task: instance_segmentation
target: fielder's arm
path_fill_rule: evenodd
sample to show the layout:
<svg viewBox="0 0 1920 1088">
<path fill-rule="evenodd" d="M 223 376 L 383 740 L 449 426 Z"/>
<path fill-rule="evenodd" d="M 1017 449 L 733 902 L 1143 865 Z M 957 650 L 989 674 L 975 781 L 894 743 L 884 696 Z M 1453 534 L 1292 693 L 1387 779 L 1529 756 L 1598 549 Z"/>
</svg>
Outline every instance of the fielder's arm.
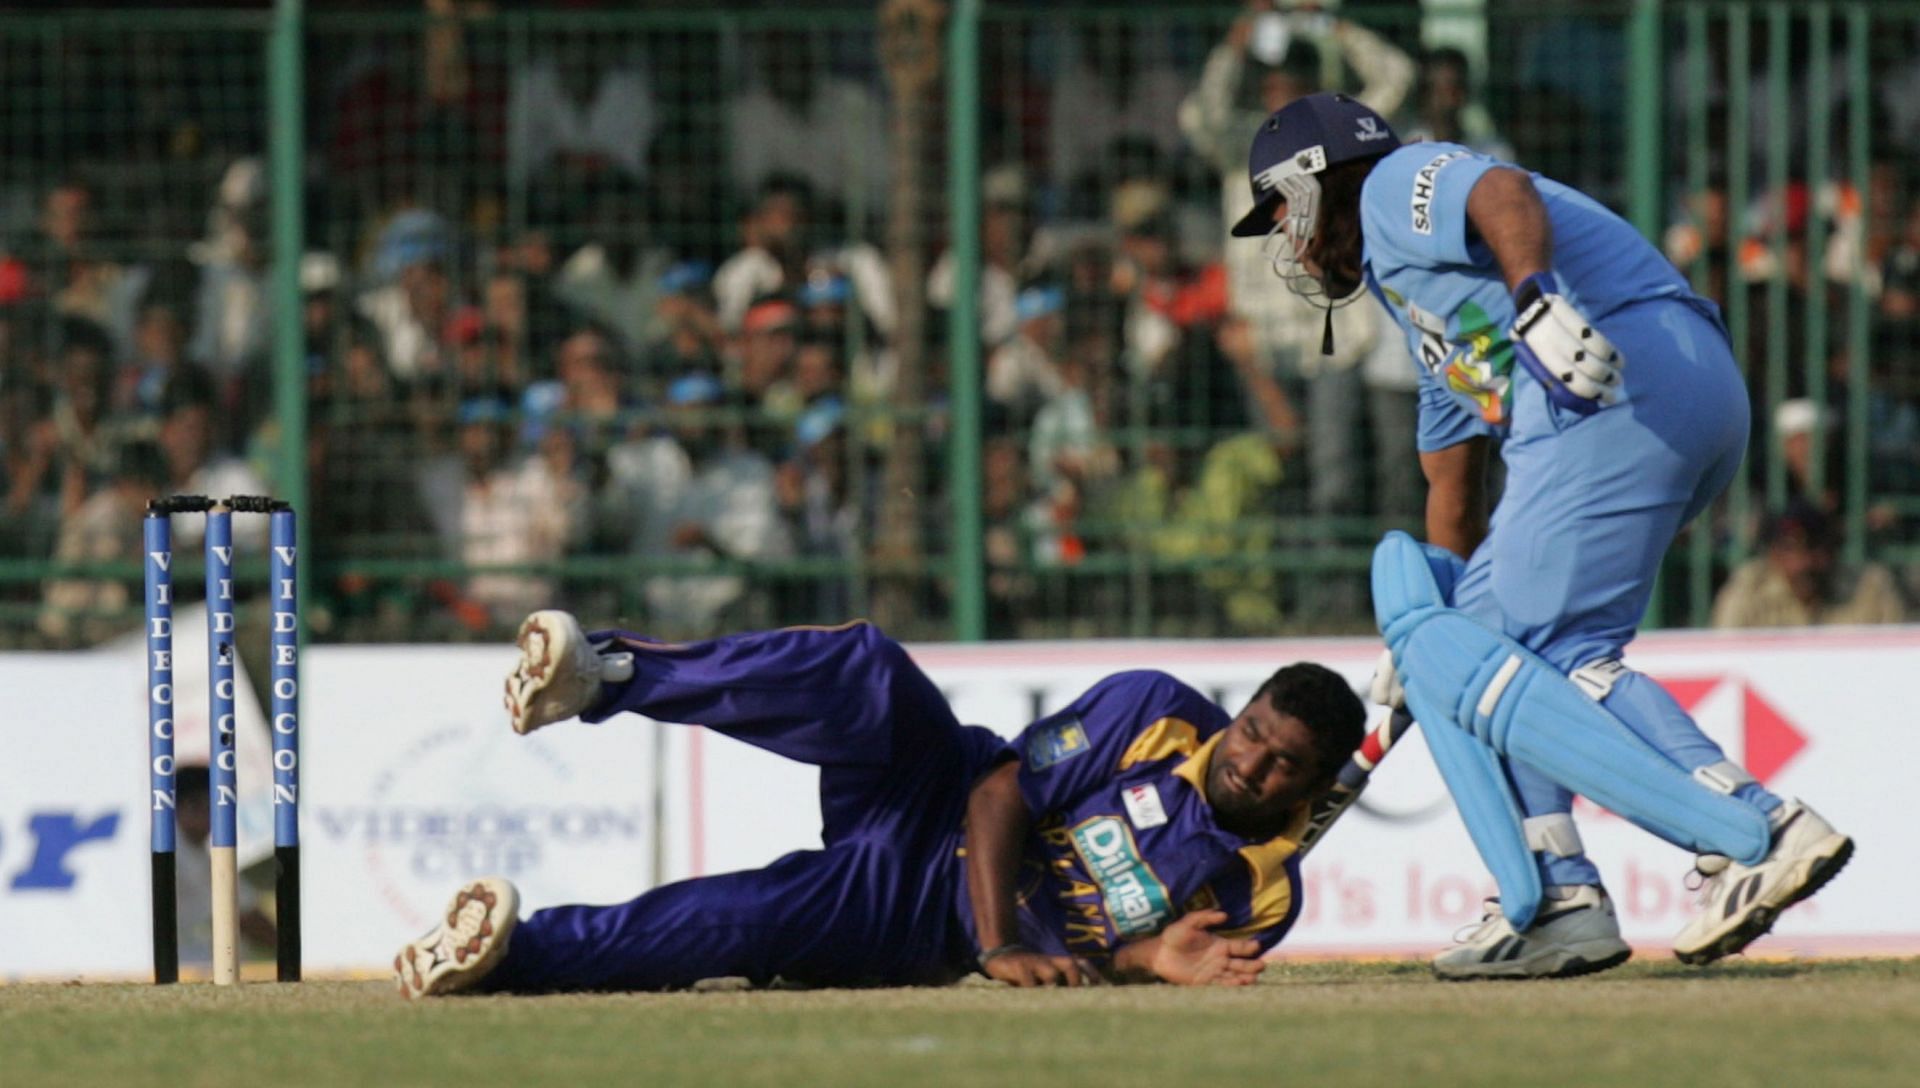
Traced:
<svg viewBox="0 0 1920 1088">
<path fill-rule="evenodd" d="M 1071 985 L 1099 981 L 1090 968 L 1069 957 L 1053 957 L 1020 945 L 1017 894 L 1018 868 L 1032 818 L 1018 784 L 1019 762 L 1003 763 L 983 776 L 972 788 L 967 807 L 966 864 L 969 894 L 981 953 L 980 968 L 990 977 L 1016 986 Z"/>
</svg>

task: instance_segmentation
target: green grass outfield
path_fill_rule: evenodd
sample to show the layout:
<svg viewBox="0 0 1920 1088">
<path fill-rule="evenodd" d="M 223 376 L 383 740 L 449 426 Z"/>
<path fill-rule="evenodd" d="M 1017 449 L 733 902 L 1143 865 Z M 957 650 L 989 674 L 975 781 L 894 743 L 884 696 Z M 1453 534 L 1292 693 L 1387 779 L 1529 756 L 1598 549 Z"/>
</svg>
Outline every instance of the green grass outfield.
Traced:
<svg viewBox="0 0 1920 1088">
<path fill-rule="evenodd" d="M 1505 1085 L 1910 1085 L 1920 1083 L 1920 959 L 1791 963 L 1741 962 L 1699 970 L 1654 961 L 1567 983 L 1439 984 L 1417 963 L 1307 963 L 1273 966 L 1259 987 L 1211 992 L 1152 987 L 1017 992 L 979 982 L 942 990 L 795 991 L 444 999 L 409 1006 L 385 983 L 312 982 L 296 986 L 21 985 L 0 988 L 0 1083 L 7 1085 L 497 1085 L 900 1085 L 916 1088 L 958 1084 L 1140 1085 L 1399 1084 L 1430 1088 Z"/>
</svg>

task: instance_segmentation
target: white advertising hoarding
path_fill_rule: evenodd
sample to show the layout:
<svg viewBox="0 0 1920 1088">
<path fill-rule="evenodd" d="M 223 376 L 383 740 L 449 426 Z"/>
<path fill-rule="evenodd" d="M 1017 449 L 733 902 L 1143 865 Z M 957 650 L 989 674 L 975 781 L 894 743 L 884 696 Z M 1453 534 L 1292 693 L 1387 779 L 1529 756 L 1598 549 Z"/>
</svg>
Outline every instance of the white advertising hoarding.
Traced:
<svg viewBox="0 0 1920 1088">
<path fill-rule="evenodd" d="M 307 964 L 312 971 L 380 970 L 398 944 L 425 929 L 461 877 L 498 871 L 518 882 L 526 905 L 620 901 L 663 879 L 750 867 L 819 842 L 814 772 L 710 733 L 628 718 L 597 728 L 565 723 L 522 739 L 508 729 L 498 701 L 510 647 L 318 647 L 302 659 L 302 814 Z M 1636 642 L 1630 663 L 1660 679 L 1733 756 L 1778 791 L 1805 797 L 1861 843 L 1855 862 L 1820 896 L 1788 913 L 1758 953 L 1920 952 L 1920 918 L 1902 907 L 1920 893 L 1920 832 L 1899 808 L 1920 743 L 1885 681 L 1920 664 L 1920 627 L 1843 632 L 1651 635 Z M 0 770 L 0 977 L 139 976 L 149 969 L 142 650 L 125 645 L 78 655 L 0 655 L 15 743 Z M 1307 903 L 1283 953 L 1402 953 L 1437 948 L 1492 890 L 1415 733 L 1382 767 L 1367 795 L 1306 867 Z M 950 697 L 960 718 L 1010 734 L 1113 670 L 1164 668 L 1235 711 L 1274 667 L 1298 659 L 1321 660 L 1363 685 L 1379 644 L 1360 640 L 1038 643 L 913 647 L 915 657 Z M 1618 903 L 1626 934 L 1645 949 L 1663 947 L 1686 918 L 1688 857 L 1606 813 L 1581 808 L 1583 831 Z M 261 800 L 267 740 L 253 700 L 242 698 L 242 790 Z M 264 801 L 243 827 L 243 849 L 271 843 Z M 192 684 L 182 684 L 181 752 L 205 729 L 189 722 Z"/>
</svg>

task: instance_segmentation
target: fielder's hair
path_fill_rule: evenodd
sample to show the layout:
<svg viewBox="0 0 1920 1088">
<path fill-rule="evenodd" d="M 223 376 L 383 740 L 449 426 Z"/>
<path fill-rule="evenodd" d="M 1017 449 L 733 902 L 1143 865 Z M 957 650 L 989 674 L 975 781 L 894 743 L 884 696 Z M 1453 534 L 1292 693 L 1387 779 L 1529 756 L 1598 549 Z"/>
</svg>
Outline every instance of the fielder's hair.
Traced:
<svg viewBox="0 0 1920 1088">
<path fill-rule="evenodd" d="M 1303 662 L 1281 668 L 1258 689 L 1253 700 L 1267 698 L 1276 711 L 1295 717 L 1305 724 L 1313 736 L 1322 777 L 1331 778 L 1363 741 L 1366 716 L 1364 704 L 1345 679 L 1322 665 Z"/>
</svg>

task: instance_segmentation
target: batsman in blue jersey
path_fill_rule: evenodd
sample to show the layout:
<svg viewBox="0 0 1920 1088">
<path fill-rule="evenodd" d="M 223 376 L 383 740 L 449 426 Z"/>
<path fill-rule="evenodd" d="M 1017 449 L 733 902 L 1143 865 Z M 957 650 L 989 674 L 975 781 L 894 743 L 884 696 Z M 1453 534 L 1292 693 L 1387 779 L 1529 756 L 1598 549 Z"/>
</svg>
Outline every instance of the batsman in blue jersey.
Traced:
<svg viewBox="0 0 1920 1088">
<path fill-rule="evenodd" d="M 1732 480 L 1746 447 L 1750 404 L 1718 313 L 1628 224 L 1578 191 L 1451 143 L 1401 144 L 1381 116 L 1342 94 L 1317 94 L 1274 113 L 1254 136 L 1249 163 L 1255 206 L 1232 233 L 1264 239 L 1285 286 L 1334 308 L 1371 292 L 1399 323 L 1420 379 L 1418 449 L 1430 486 L 1424 546 L 1392 533 L 1375 554 L 1374 609 L 1390 648 L 1375 679 L 1375 699 L 1410 708 L 1501 891 L 1480 927 L 1434 962 L 1443 978 L 1564 976 L 1611 967 L 1631 954 L 1569 812 L 1576 791 L 1698 855 L 1704 910 L 1674 941 L 1681 960 L 1701 964 L 1738 951 L 1769 929 L 1777 913 L 1815 891 L 1845 865 L 1853 845 L 1803 803 L 1779 799 L 1723 754 L 1658 684 L 1622 664 L 1669 544 Z M 1505 490 L 1489 517 L 1486 467 L 1495 444 L 1506 467 Z"/>
<path fill-rule="evenodd" d="M 544 611 L 522 624 L 520 661 L 507 681 L 507 708 L 519 733 L 571 717 L 598 723 L 626 711 L 667 723 L 695 723 L 819 769 L 823 849 L 790 853 L 763 869 L 676 882 L 617 906 L 555 906 L 519 919 L 516 889 L 494 877 L 461 888 L 440 925 L 395 957 L 399 986 L 408 997 L 470 991 L 670 990 L 719 976 L 825 985 L 947 984 L 975 971 L 1017 986 L 1137 981 L 1232 985 L 1254 982 L 1264 953 L 1284 936 L 1300 909 L 1299 841 L 1311 808 L 1361 741 L 1365 707 L 1343 678 L 1316 664 L 1281 668 L 1235 718 L 1164 672 L 1114 674 L 1008 743 L 983 727 L 960 725 L 942 695 L 899 645 L 868 623 L 751 633 L 691 644 L 659 644 L 625 632 L 584 633 L 566 612 Z"/>
</svg>

